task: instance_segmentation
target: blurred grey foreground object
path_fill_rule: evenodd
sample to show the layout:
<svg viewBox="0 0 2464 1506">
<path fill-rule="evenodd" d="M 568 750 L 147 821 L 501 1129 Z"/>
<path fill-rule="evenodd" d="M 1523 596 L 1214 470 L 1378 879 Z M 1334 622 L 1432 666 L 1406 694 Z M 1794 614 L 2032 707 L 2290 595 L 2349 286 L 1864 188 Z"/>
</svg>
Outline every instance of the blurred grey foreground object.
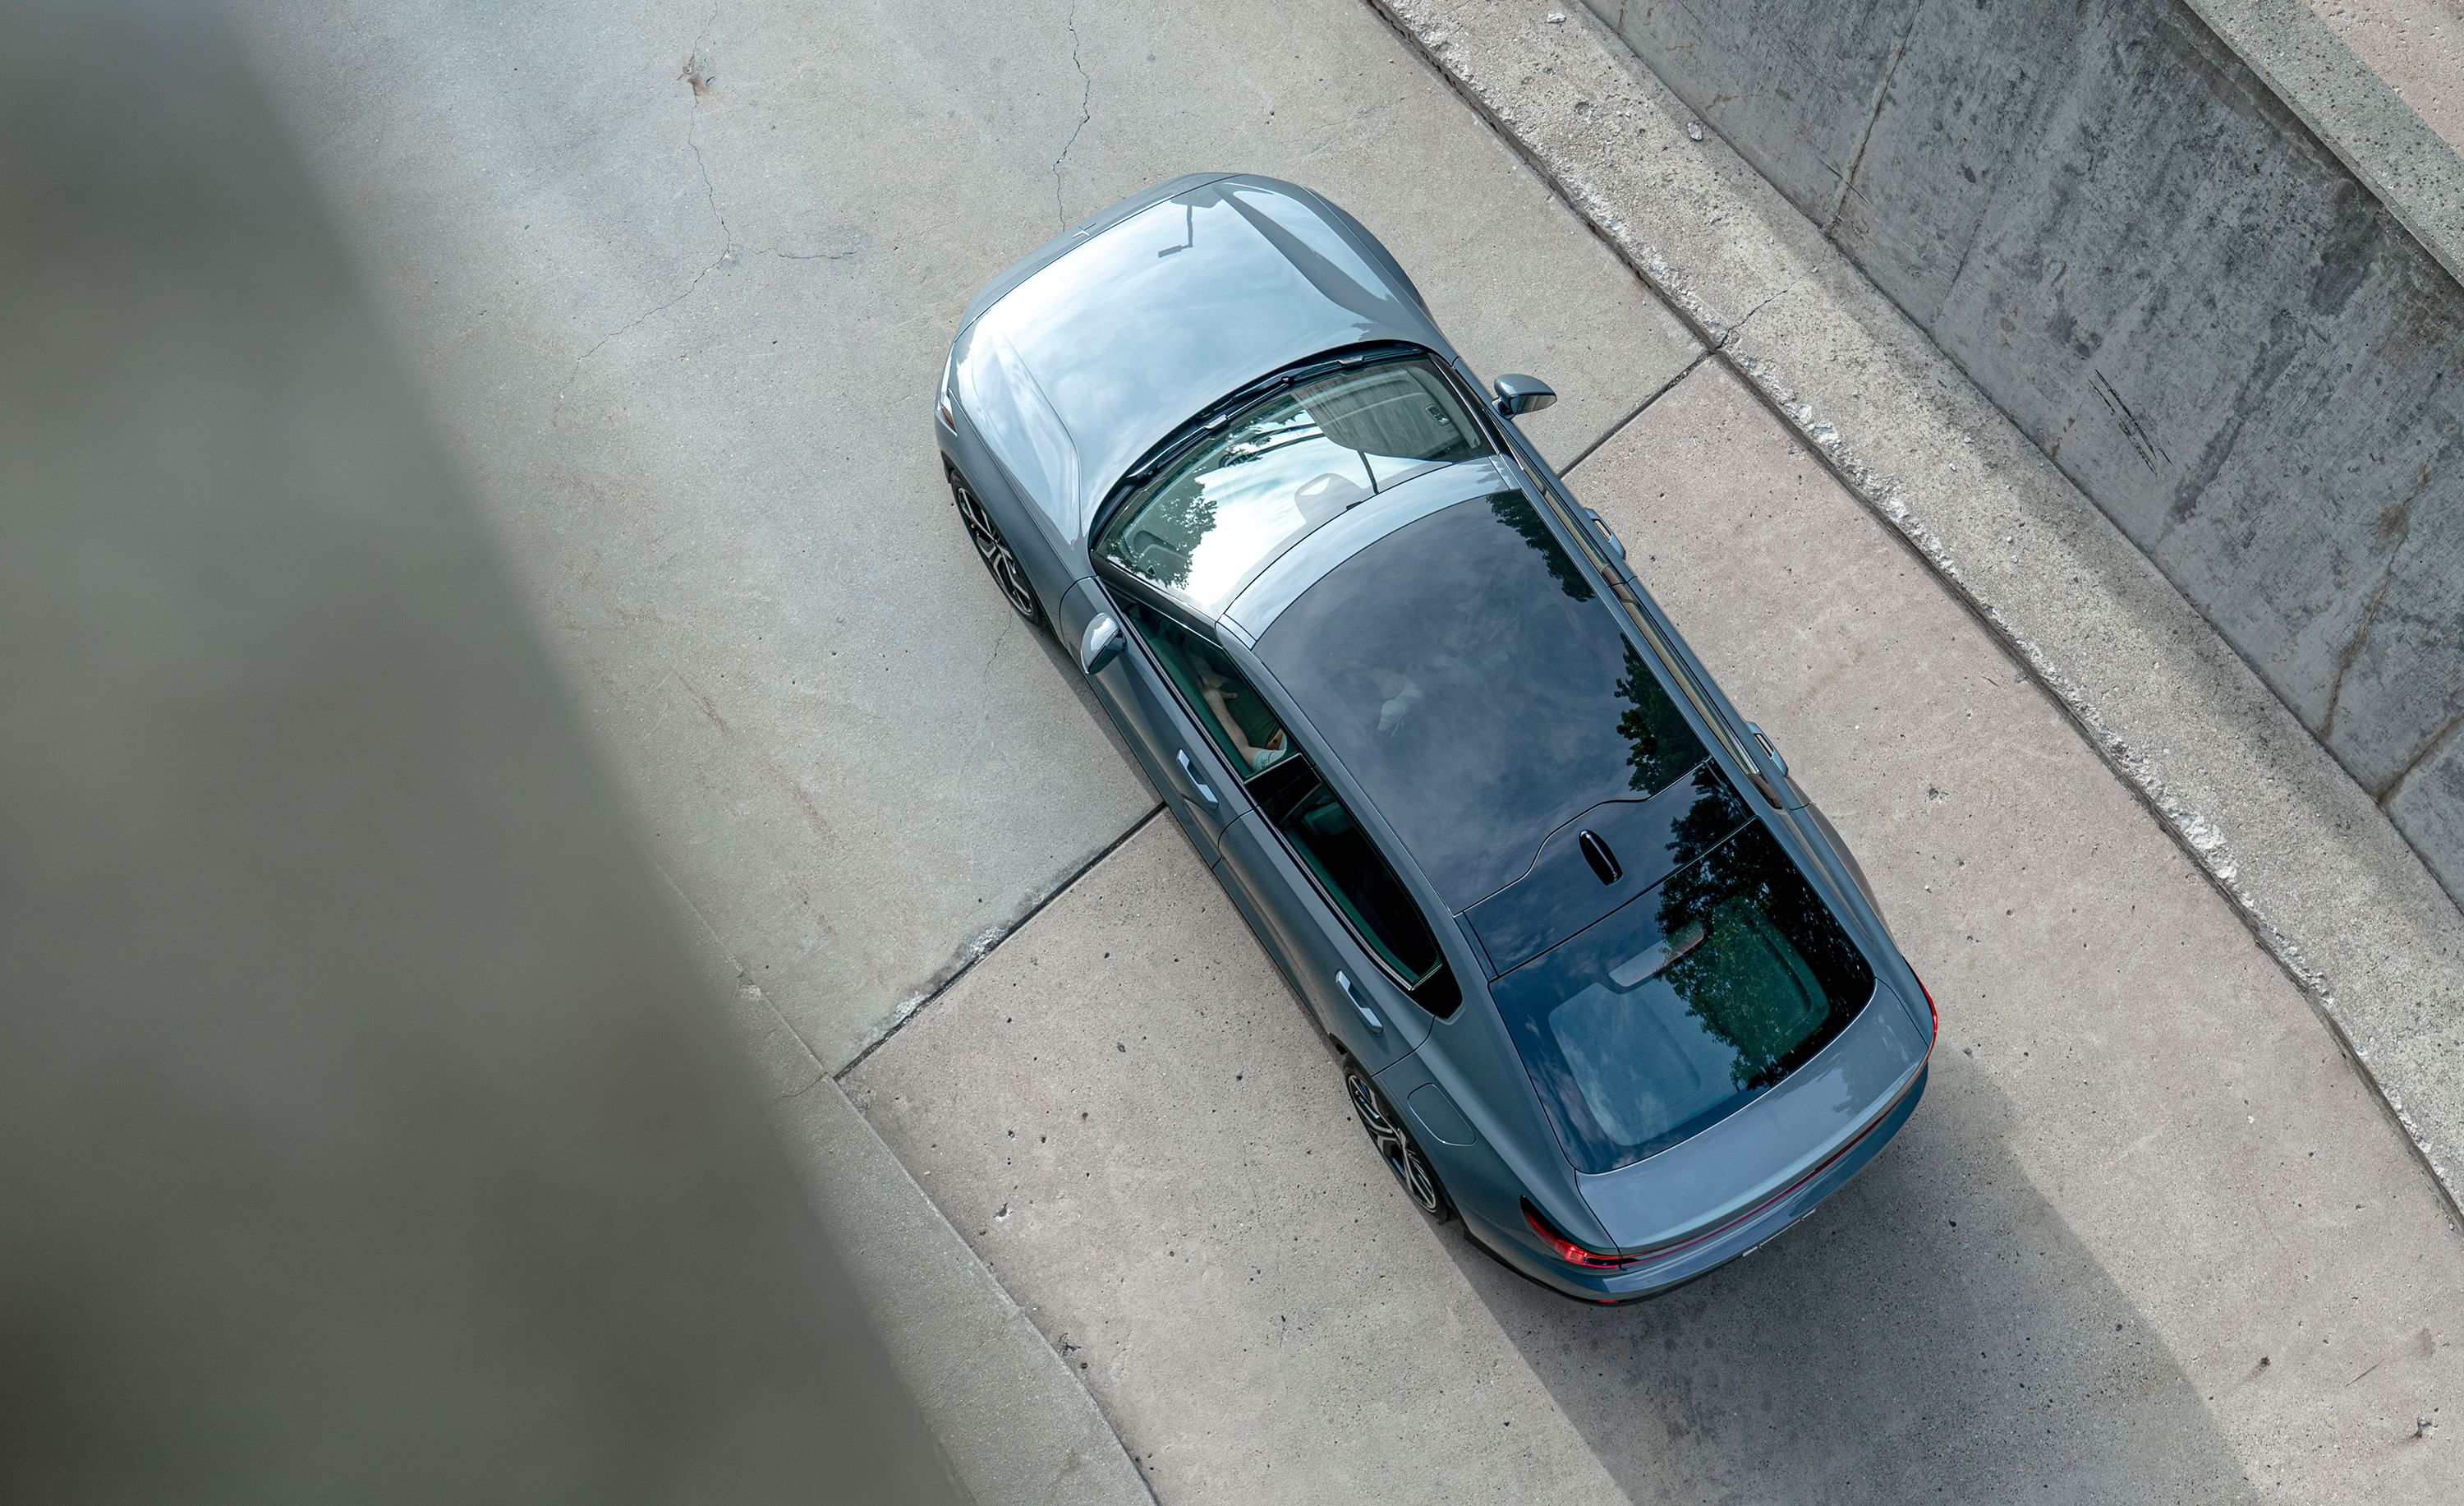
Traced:
<svg viewBox="0 0 2464 1506">
<path fill-rule="evenodd" d="M 648 866 L 345 273 L 336 247 L 215 18 L 192 6 L 13 6 L 0 91 L 0 1498 L 11 1501 L 957 1501 L 960 1494 L 894 1379 L 675 939 Z"/>
</svg>

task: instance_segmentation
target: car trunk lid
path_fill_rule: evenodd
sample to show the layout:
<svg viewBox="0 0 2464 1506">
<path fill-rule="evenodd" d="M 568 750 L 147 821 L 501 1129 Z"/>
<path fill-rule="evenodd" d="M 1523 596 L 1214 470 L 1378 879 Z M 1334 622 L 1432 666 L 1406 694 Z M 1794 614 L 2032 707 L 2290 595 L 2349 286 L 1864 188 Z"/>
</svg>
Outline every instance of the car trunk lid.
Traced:
<svg viewBox="0 0 2464 1506">
<path fill-rule="evenodd" d="M 1749 1104 L 1666 1149 L 1611 1172 L 1577 1175 L 1579 1192 L 1621 1251 L 1631 1253 L 1671 1253 L 1753 1215 L 1820 1171 L 1881 1120 L 1917 1081 L 1928 1057 L 1932 1036 L 1925 1016 L 1886 987 L 1880 987 L 1865 1008 L 1816 1055 Z"/>
</svg>

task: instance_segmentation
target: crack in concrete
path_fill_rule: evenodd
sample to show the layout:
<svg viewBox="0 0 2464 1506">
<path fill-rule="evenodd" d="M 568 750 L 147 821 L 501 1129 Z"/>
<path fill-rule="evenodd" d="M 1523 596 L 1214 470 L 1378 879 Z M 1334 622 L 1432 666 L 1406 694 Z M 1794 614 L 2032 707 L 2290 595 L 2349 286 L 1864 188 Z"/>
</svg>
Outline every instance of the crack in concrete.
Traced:
<svg viewBox="0 0 2464 1506">
<path fill-rule="evenodd" d="M 566 393 L 587 362 L 608 343 L 687 299 L 709 275 L 728 259 L 733 248 L 723 248 L 717 256 L 694 274 L 684 289 L 621 326 L 603 335 L 574 360 L 564 382 L 560 388 L 551 419 L 551 428 L 560 423 Z"/>
<path fill-rule="evenodd" d="M 616 328 L 603 334 L 575 359 L 558 391 L 551 416 L 551 429 L 560 424 L 566 394 L 584 365 L 606 344 L 686 300 L 711 273 L 729 259 L 735 248 L 731 231 L 715 200 L 715 187 L 696 137 L 700 103 L 713 80 L 704 43 L 720 11 L 715 7 L 691 40 L 687 59 L 676 78 L 688 85 L 692 99 L 686 143 L 694 158 L 710 210 L 720 230 L 720 247 L 708 263 L 700 268 L 679 292 Z"/>
<path fill-rule="evenodd" d="M 1879 120 L 1887 100 L 1888 91 L 1919 20 L 1925 13 L 1923 7 L 1912 7 L 1908 26 L 1893 49 L 1856 152 L 1843 178 L 1839 196 L 1821 227 L 1821 233 L 1827 238 L 1831 237 L 1855 188 L 1855 184 Z"/>
<path fill-rule="evenodd" d="M 560 425 L 566 394 L 583 367 L 603 347 L 689 299 L 713 271 L 735 263 L 742 254 L 791 261 L 839 261 L 861 255 L 865 242 L 860 233 L 854 244 L 839 250 L 799 253 L 741 242 L 734 236 L 731 223 L 716 198 L 715 182 L 697 134 L 702 100 L 710 94 L 716 79 L 704 44 L 721 11 L 715 8 L 696 33 L 677 79 L 689 85 L 692 99 L 686 144 L 693 155 L 708 207 L 720 234 L 720 246 L 712 259 L 696 271 L 682 290 L 623 324 L 603 334 L 575 359 L 558 391 L 550 427 Z"/>
<path fill-rule="evenodd" d="M 2382 578 L 2358 627 L 2342 654 L 2317 736 L 2323 743 L 2332 734 L 2347 675 L 2357 660 L 2393 582 L 2401 553 L 2409 537 L 2413 505 L 2431 477 L 2431 467 L 2425 463 L 2419 470 L 2414 487 L 2391 511 L 2398 515 L 2399 525 Z"/>
<path fill-rule="evenodd" d="M 2342 654 L 2317 735 L 2323 744 L 2331 738 L 2347 676 L 2374 625 L 2376 616 L 2392 584 L 2395 565 L 2391 558 L 2358 627 Z"/>
<path fill-rule="evenodd" d="M 1073 0 L 1065 23 L 1069 35 L 1071 62 L 1081 80 L 1082 90 L 1079 118 L 1052 163 L 1056 216 L 1061 228 L 1067 230 L 1068 222 L 1063 199 L 1063 171 L 1067 159 L 1081 134 L 1091 119 L 1091 79 L 1081 60 L 1079 36 L 1076 25 L 1077 5 Z"/>
<path fill-rule="evenodd" d="M 1731 324 L 1727 325 L 1721 339 L 1722 347 L 1727 347 L 1756 315 L 1772 302 L 1785 296 L 1785 292 L 1767 295 Z"/>
<path fill-rule="evenodd" d="M 1020 619 L 1013 610 L 997 635 L 979 669 L 979 678 L 988 684 L 1001 653 L 1020 624 Z M 983 746 L 995 711 L 993 699 L 988 696 L 980 698 L 977 724 L 968 737 L 967 751 L 971 755 Z"/>
<path fill-rule="evenodd" d="M 2378 603 L 2387 600 L 2387 587 L 2395 584 L 2395 567 L 2412 535 L 2412 507 L 2430 488 L 2430 480 L 2437 472 L 2437 463 L 2452 455 L 2464 429 L 2452 429 L 2442 449 L 2412 474 L 2412 490 L 2379 517 L 2378 531 L 2382 539 L 2391 531 L 2396 543 L 2387 551 L 2387 569 L 2378 577 L 2378 590 L 2370 594 L 2370 607 L 2361 613 L 2361 626 L 2353 630 L 2353 642 L 2343 645 L 2343 657 L 2336 661 L 2336 683 L 2327 686 L 2326 714 L 2319 718 L 2319 742 L 2325 742 L 2336 730 L 2336 709 L 2343 700 L 2343 678 L 2350 673 L 2378 620 Z M 2397 786 L 2440 742 L 2433 736 L 2396 777 L 2369 793 L 2383 809 Z"/>
<path fill-rule="evenodd" d="M 725 214 L 716 202 L 715 186 L 697 136 L 701 102 L 713 81 L 701 42 L 716 20 L 717 11 L 714 11 L 696 37 L 684 73 L 680 76 L 692 88 L 692 101 L 686 145 L 692 150 L 705 191 L 706 202 L 720 229 L 723 246 L 733 246 L 734 237 Z"/>
<path fill-rule="evenodd" d="M 2372 792 L 2373 801 L 2384 810 L 2401 791 L 2402 787 L 2424 763 L 2464 726 L 2464 711 L 2460 711 L 2431 736 L 2409 761 L 2377 790 Z"/>
</svg>

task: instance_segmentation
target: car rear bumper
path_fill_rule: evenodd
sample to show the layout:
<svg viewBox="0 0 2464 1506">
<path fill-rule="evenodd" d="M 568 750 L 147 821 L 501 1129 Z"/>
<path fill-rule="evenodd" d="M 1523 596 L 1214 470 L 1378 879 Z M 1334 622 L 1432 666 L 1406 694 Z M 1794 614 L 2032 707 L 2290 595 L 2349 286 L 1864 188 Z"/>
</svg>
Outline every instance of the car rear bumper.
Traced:
<svg viewBox="0 0 2464 1506">
<path fill-rule="evenodd" d="M 1697 1243 L 1630 1270 L 1611 1273 L 1572 1270 L 1530 1250 L 1528 1231 L 1502 1229 L 1465 1210 L 1465 1228 L 1475 1243 L 1510 1269 L 1570 1298 L 1611 1305 L 1660 1296 L 1752 1251 L 1801 1219 L 1848 1182 L 1881 1151 L 1913 1113 L 1924 1093 L 1928 1074 L 1922 1072 L 1889 1111 L 1846 1149 L 1805 1181 L 1749 1216 Z"/>
</svg>

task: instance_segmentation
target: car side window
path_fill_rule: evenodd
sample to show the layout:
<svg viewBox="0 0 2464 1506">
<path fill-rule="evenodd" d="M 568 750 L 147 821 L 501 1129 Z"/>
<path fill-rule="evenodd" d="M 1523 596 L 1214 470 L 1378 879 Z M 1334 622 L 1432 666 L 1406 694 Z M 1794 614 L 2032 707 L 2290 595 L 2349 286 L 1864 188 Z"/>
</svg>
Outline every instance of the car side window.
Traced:
<svg viewBox="0 0 2464 1506">
<path fill-rule="evenodd" d="M 1277 717 L 1218 646 L 1141 603 L 1131 602 L 1126 614 L 1200 723 L 1243 782 L 1292 756 L 1292 742 Z"/>
<path fill-rule="evenodd" d="M 1323 782 L 1312 778 L 1295 797 L 1281 801 L 1269 816 L 1365 942 L 1409 988 L 1418 988 L 1442 966 L 1442 954 L 1423 915 L 1397 875 L 1341 800 Z"/>
<path fill-rule="evenodd" d="M 1298 754 L 1251 781 L 1249 788 L 1264 817 L 1279 831 L 1365 948 L 1373 952 L 1423 1009 L 1442 1019 L 1453 1015 L 1462 995 L 1423 911 L 1365 830 L 1302 754 Z"/>
<path fill-rule="evenodd" d="M 1461 1000 L 1430 924 L 1405 885 L 1343 803 L 1316 773 L 1271 708 L 1218 645 L 1141 602 L 1130 600 L 1123 612 L 1209 736 L 1217 742 L 1265 815 L 1286 840 L 1362 943 L 1390 969 L 1421 1007 L 1441 1017 L 1450 1015 Z"/>
</svg>

